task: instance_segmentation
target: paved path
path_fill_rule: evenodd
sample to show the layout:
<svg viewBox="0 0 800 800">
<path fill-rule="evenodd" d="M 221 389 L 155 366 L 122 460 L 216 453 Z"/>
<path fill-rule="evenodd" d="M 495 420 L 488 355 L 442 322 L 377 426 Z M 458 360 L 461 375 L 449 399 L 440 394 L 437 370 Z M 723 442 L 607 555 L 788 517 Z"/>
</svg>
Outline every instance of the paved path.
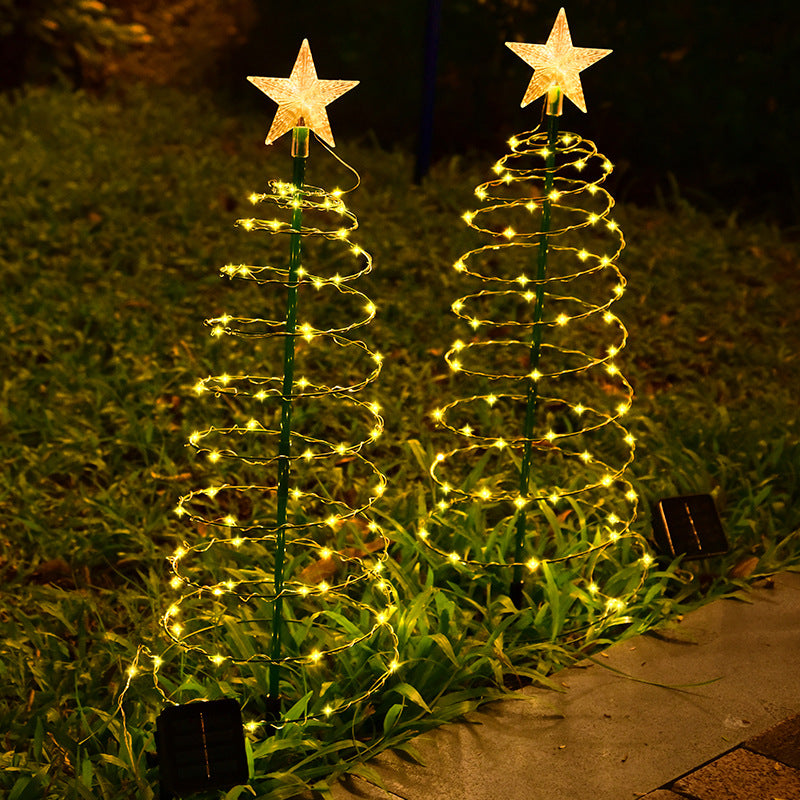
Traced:
<svg viewBox="0 0 800 800">
<path fill-rule="evenodd" d="M 464 722 L 450 724 L 417 738 L 414 743 L 424 760 L 424 767 L 387 752 L 370 763 L 380 774 L 386 791 L 357 778 L 335 788 L 335 800 L 628 800 L 645 797 L 649 800 L 800 800 L 800 574 L 785 573 L 776 577 L 771 588 L 755 589 L 751 602 L 728 599 L 711 603 L 656 634 L 635 638 L 609 648 L 598 661 L 641 680 L 631 680 L 590 662 L 563 671 L 558 677 L 567 690 L 563 693 L 539 689 L 522 690 L 517 699 L 495 703 L 469 715 Z M 693 684 L 714 680 L 709 684 L 672 690 L 642 682 Z"/>
</svg>

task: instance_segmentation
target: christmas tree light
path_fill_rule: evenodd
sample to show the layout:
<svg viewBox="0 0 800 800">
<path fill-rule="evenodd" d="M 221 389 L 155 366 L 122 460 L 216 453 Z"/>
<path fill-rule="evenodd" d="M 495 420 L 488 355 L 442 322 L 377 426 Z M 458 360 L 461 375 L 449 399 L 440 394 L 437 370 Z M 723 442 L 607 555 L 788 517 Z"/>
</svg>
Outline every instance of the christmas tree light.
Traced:
<svg viewBox="0 0 800 800">
<path fill-rule="evenodd" d="M 634 458 L 635 440 L 621 422 L 631 405 L 633 391 L 614 361 L 628 339 L 626 328 L 610 307 L 624 294 L 626 281 L 617 264 L 625 239 L 611 214 L 615 201 L 602 185 L 613 167 L 591 142 L 574 133 L 558 132 L 564 94 L 585 112 L 579 72 L 611 51 L 573 47 L 563 8 L 545 45 L 507 44 L 535 70 L 521 105 L 546 94 L 546 126 L 510 138 L 510 152 L 493 165 L 494 177 L 475 188 L 481 206 L 462 215 L 467 224 L 491 241 L 466 253 L 455 262 L 453 269 L 478 287 L 451 304 L 466 333 L 445 353 L 448 366 L 470 391 L 431 412 L 436 422 L 464 443 L 436 455 L 431 471 L 440 499 L 417 533 L 424 544 L 461 569 L 511 570 L 510 594 L 519 607 L 524 587 L 549 582 L 554 565 L 584 561 L 583 577 L 573 590 L 601 611 L 599 619 L 620 618 L 626 601 L 616 592 L 605 591 L 601 578 L 603 557 L 611 548 L 632 546 L 639 551 L 637 578 L 624 587 L 628 596 L 640 588 L 651 559 L 642 538 L 633 529 L 638 497 L 624 473 Z"/>
<path fill-rule="evenodd" d="M 230 689 L 236 685 L 258 686 L 262 697 L 248 701 L 267 716 L 251 719 L 248 730 L 257 730 L 262 720 L 278 728 L 285 721 L 323 720 L 354 706 L 382 686 L 399 665 L 398 642 L 390 620 L 395 610 L 395 593 L 383 574 L 388 540 L 368 512 L 386 489 L 386 478 L 363 452 L 382 435 L 384 424 L 379 403 L 357 396 L 379 376 L 383 357 L 357 336 L 376 314 L 375 304 L 351 284 L 372 270 L 372 257 L 349 237 L 359 224 L 343 198 L 359 185 L 358 175 L 324 143 L 334 144 L 325 106 L 358 82 L 318 80 L 307 40 L 303 42 L 290 78 L 248 78 L 280 105 L 266 143 L 292 131 L 292 182 L 271 180 L 266 191 L 249 195 L 253 206 L 275 206 L 275 217 L 252 216 L 236 221 L 245 233 L 288 238 L 288 266 L 230 263 L 221 268 L 222 277 L 259 289 L 259 313 L 224 313 L 205 320 L 213 338 L 234 338 L 247 343 L 255 368 L 211 375 L 195 383 L 194 394 L 220 399 L 231 420 L 194 431 L 187 442 L 218 477 L 180 497 L 175 512 L 194 527 L 194 539 L 179 546 L 169 558 L 174 596 L 160 622 L 171 644 L 152 660 L 157 686 L 169 703 L 187 685 L 165 675 L 165 664 L 176 652 L 192 656 Z M 320 144 L 355 178 L 351 189 L 328 191 L 305 182 L 311 132 L 320 136 Z M 361 672 L 346 696 L 336 659 L 360 647 Z M 306 249 L 311 240 L 325 243 L 327 260 L 312 274 Z M 317 318 L 316 309 L 335 310 L 339 318 L 324 327 Z M 284 308 L 268 312 L 280 292 L 285 298 Z M 283 369 L 272 374 L 263 372 L 264 360 Z M 324 434 L 335 427 L 336 440 Z"/>
</svg>

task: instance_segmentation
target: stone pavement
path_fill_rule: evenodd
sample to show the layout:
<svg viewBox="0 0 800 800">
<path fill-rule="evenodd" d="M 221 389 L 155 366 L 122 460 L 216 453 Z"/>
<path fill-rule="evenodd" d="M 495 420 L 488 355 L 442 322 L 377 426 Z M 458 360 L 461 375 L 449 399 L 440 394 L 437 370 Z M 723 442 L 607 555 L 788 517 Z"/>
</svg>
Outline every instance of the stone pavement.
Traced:
<svg viewBox="0 0 800 800">
<path fill-rule="evenodd" d="M 469 715 L 464 722 L 448 724 L 413 741 L 425 764 L 417 764 L 387 751 L 370 763 L 380 776 L 383 789 L 356 777 L 334 788 L 335 800 L 630 800 L 637 798 L 654 800 L 800 800 L 800 574 L 786 572 L 752 593 L 752 602 L 730 599 L 714 602 L 659 631 L 614 645 L 593 662 L 584 662 L 558 674 L 564 693 L 531 687 L 515 694 L 515 699 L 493 703 Z"/>
</svg>

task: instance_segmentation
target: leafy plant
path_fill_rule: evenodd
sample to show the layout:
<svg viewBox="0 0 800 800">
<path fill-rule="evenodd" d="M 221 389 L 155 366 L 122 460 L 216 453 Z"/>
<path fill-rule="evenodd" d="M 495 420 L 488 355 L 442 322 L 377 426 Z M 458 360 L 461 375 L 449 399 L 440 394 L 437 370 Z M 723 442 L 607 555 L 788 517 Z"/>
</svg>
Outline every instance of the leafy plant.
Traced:
<svg viewBox="0 0 800 800">
<path fill-rule="evenodd" d="M 163 698 L 155 688 L 144 648 L 164 652 L 158 621 L 171 600 L 165 559 L 187 534 L 172 512 L 177 497 L 210 477 L 182 444 L 218 401 L 192 397 L 195 380 L 227 366 L 229 355 L 203 330 L 202 320 L 232 308 L 234 287 L 220 282 L 217 269 L 226 262 L 259 263 L 283 257 L 232 227 L 251 193 L 287 167 L 287 153 L 263 147 L 264 117 L 229 119 L 204 95 L 133 91 L 123 102 L 54 90 L 32 90 L 0 101 L 0 218 L 3 222 L 0 323 L 6 333 L 0 346 L 0 786 L 8 798 L 152 798 L 157 775 L 146 764 Z M 385 356 L 380 384 L 374 388 L 388 426 L 374 454 L 390 482 L 377 512 L 394 542 L 388 565 L 398 598 L 394 621 L 401 643 L 401 667 L 375 701 L 319 727 L 290 724 L 275 737 L 248 733 L 257 796 L 291 797 L 308 788 L 319 792 L 346 770 L 369 776 L 368 757 L 389 746 L 415 756 L 409 738 L 523 684 L 553 686 L 553 672 L 591 652 L 716 597 L 744 591 L 752 581 L 800 564 L 798 373 L 797 245 L 778 229 L 699 212 L 677 194 L 656 209 L 618 206 L 616 218 L 628 236 L 624 267 L 630 285 L 618 312 L 631 333 L 624 368 L 637 392 L 628 420 L 639 446 L 630 476 L 645 505 L 671 493 L 712 491 L 732 545 L 729 555 L 705 562 L 657 565 L 618 625 L 596 635 L 566 572 L 529 588 L 540 597 L 521 620 L 491 576 L 461 581 L 456 568 L 420 552 L 412 534 L 432 495 L 427 467 L 440 444 L 429 414 L 453 389 L 442 355 L 452 339 L 452 317 L 439 301 L 458 292 L 449 263 L 469 246 L 458 220 L 482 171 L 461 157 L 438 164 L 424 187 L 409 187 L 411 156 L 341 139 L 338 146 L 346 160 L 360 165 L 364 184 L 352 201 L 361 223 L 359 239 L 376 259 L 363 289 L 379 306 L 370 338 Z M 240 697 L 248 720 L 259 720 L 260 675 L 219 672 L 169 653 L 163 679 L 184 681 L 186 698 L 213 691 Z M 356 652 L 333 680 L 351 681 L 371 663 Z M 323 165 L 310 182 L 336 187 L 338 174 Z M 606 568 L 623 586 L 631 576 L 608 561 Z M 643 535 L 650 532 L 645 513 L 636 523 Z M 253 796 L 239 787 L 228 798 Z"/>
</svg>

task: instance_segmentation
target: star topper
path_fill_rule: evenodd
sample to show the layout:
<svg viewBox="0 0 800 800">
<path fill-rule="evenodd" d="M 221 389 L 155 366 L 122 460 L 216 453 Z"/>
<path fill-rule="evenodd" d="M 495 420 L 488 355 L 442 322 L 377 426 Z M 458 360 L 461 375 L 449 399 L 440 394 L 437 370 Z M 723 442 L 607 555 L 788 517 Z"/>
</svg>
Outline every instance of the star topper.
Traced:
<svg viewBox="0 0 800 800">
<path fill-rule="evenodd" d="M 612 52 L 612 50 L 576 47 L 573 46 L 564 8 L 562 6 L 545 45 L 511 42 L 506 42 L 507 46 L 534 69 L 534 74 L 531 79 L 521 104 L 524 107 L 556 86 L 583 112 L 587 111 L 579 75 L 581 71 Z"/>
<path fill-rule="evenodd" d="M 312 130 L 331 146 L 335 146 L 326 110 L 327 105 L 357 85 L 360 81 L 330 80 L 318 80 L 308 40 L 304 38 L 289 79 L 248 76 L 248 80 L 278 104 L 278 109 L 265 141 L 269 145 L 294 127 L 305 126 Z"/>
</svg>

